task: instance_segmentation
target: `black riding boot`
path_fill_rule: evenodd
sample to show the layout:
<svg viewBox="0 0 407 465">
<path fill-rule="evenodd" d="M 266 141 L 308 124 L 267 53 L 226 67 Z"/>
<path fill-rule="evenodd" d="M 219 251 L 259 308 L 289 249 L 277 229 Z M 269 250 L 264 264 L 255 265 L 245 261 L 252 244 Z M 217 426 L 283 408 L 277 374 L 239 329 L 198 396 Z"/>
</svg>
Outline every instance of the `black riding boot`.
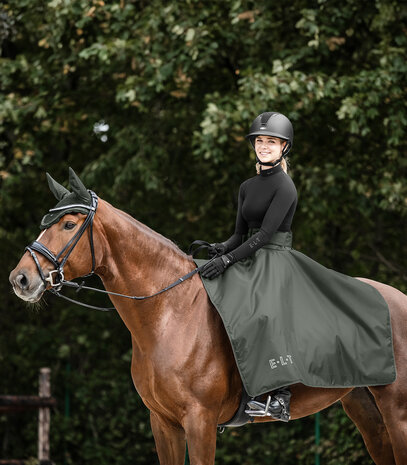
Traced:
<svg viewBox="0 0 407 465">
<path fill-rule="evenodd" d="M 291 393 L 288 387 L 283 387 L 276 390 L 270 395 L 267 398 L 266 403 L 261 402 L 254 400 L 249 401 L 246 405 L 250 408 L 244 411 L 252 417 L 260 416 L 262 417 L 266 416 L 270 416 L 275 419 L 288 422 L 290 418 L 290 401 Z"/>
</svg>

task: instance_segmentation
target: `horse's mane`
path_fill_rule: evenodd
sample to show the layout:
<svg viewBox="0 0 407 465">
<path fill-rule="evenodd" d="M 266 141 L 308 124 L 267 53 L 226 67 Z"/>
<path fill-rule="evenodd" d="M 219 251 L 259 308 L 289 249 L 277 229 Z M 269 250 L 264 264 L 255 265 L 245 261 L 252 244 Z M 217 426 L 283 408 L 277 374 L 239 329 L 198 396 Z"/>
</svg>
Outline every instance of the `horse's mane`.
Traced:
<svg viewBox="0 0 407 465">
<path fill-rule="evenodd" d="M 141 231 L 147 236 L 149 236 L 160 243 L 163 247 L 168 248 L 175 253 L 180 256 L 184 258 L 190 259 L 190 257 L 185 253 L 172 241 L 161 234 L 155 231 L 143 223 L 133 217 L 129 214 L 122 210 L 113 206 L 105 201 L 108 206 L 113 209 L 118 216 L 125 221 L 129 228 L 136 228 Z"/>
</svg>

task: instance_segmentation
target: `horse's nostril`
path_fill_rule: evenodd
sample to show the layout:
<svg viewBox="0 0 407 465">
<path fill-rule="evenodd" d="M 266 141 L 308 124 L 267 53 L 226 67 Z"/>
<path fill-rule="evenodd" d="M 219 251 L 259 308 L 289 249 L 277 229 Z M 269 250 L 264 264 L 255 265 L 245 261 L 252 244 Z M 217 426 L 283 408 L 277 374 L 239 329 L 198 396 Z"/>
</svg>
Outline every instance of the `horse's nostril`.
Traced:
<svg viewBox="0 0 407 465">
<path fill-rule="evenodd" d="M 29 285 L 29 283 L 28 279 L 24 273 L 20 272 L 21 273 L 17 276 L 16 281 L 17 285 L 23 290 L 27 289 Z"/>
</svg>

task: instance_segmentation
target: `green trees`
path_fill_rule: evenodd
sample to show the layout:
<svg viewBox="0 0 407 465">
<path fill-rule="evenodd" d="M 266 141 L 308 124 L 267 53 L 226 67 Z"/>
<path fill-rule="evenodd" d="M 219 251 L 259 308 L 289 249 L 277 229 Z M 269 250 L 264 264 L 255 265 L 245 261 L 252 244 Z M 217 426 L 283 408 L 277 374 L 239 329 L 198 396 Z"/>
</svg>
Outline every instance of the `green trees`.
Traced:
<svg viewBox="0 0 407 465">
<path fill-rule="evenodd" d="M 299 193 L 299 205 L 294 224 L 294 246 L 326 265 L 351 275 L 370 277 L 406 290 L 406 124 L 406 5 L 390 0 L 370 2 L 324 1 L 253 2 L 236 0 L 217 2 L 186 0 L 171 3 L 156 1 L 53 0 L 48 3 L 23 0 L 11 0 L 0 7 L 0 218 L 1 287 L 3 299 L 0 346 L 2 392 L 33 393 L 38 367 L 48 363 L 53 369 L 55 392 L 60 401 L 52 428 L 54 461 L 72 463 L 153 463 L 154 452 L 147 414 L 132 386 L 129 371 L 130 338 L 117 316 L 95 314 L 48 298 L 48 304 L 38 312 L 27 311 L 10 292 L 7 277 L 28 242 L 37 236 L 39 219 L 54 202 L 45 183 L 45 170 L 61 182 L 67 180 L 67 167 L 71 165 L 98 194 L 185 248 L 193 239 L 224 240 L 233 230 L 237 192 L 240 182 L 254 174 L 252 153 L 243 138 L 252 119 L 263 110 L 278 110 L 292 119 L 296 133 L 291 158 L 291 173 Z M 35 455 L 35 426 L 20 418 L 8 422 L 0 416 L 3 456 Z M 312 456 L 297 451 L 313 434 L 306 432 L 310 419 L 287 428 L 267 427 L 261 450 L 269 448 L 264 463 L 273 462 L 273 437 L 286 436 L 297 463 L 312 463 Z M 232 463 L 228 455 L 243 463 L 260 463 L 260 454 L 251 460 L 247 444 L 263 433 L 257 427 L 226 434 L 220 441 L 219 462 Z M 64 418 L 64 395 L 71 395 L 71 417 Z M 325 435 L 341 442 L 339 433 L 326 424 Z M 235 440 L 245 449 L 239 458 Z M 326 445 L 326 463 L 333 455 Z M 287 453 L 284 463 L 295 462 Z M 69 361 L 71 374 L 65 373 Z"/>
</svg>

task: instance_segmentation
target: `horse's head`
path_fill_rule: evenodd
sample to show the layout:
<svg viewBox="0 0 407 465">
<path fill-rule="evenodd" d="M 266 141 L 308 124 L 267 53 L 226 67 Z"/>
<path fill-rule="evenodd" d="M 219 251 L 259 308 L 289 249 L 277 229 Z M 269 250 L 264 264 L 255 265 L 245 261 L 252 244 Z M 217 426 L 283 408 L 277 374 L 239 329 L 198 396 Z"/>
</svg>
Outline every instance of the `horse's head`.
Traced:
<svg viewBox="0 0 407 465">
<path fill-rule="evenodd" d="M 74 171 L 70 167 L 69 176 L 72 192 L 60 185 L 47 173 L 49 187 L 60 202 L 43 217 L 40 227 L 42 231 L 38 238 L 26 248 L 26 252 L 16 267 L 10 274 L 10 281 L 17 296 L 26 301 L 33 303 L 39 301 L 46 289 L 54 288 L 59 289 L 61 281 L 65 279 L 70 279 L 87 274 L 94 270 L 95 265 L 92 230 L 94 217 L 97 205 L 97 196 L 92 192 L 87 190 Z M 88 229 L 88 234 L 83 233 Z"/>
</svg>

